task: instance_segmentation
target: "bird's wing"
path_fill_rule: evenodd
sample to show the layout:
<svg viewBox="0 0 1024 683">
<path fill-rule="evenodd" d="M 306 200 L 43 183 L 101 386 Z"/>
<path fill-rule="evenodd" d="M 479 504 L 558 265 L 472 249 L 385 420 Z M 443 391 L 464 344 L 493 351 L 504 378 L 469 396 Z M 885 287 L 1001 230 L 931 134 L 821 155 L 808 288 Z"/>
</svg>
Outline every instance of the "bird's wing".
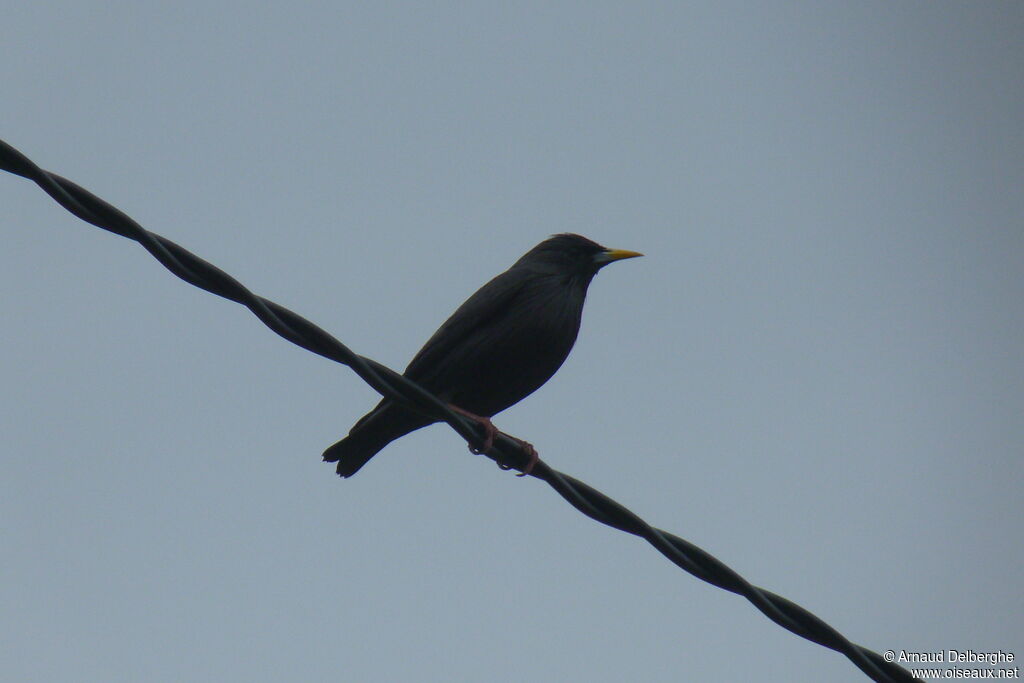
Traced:
<svg viewBox="0 0 1024 683">
<path fill-rule="evenodd" d="M 521 269 L 513 268 L 498 275 L 482 287 L 459 307 L 441 326 L 414 357 L 405 371 L 406 376 L 429 387 L 432 375 L 445 364 L 453 350 L 459 348 L 474 333 L 485 328 L 505 312 L 520 293 L 529 278 L 529 274 Z"/>
</svg>

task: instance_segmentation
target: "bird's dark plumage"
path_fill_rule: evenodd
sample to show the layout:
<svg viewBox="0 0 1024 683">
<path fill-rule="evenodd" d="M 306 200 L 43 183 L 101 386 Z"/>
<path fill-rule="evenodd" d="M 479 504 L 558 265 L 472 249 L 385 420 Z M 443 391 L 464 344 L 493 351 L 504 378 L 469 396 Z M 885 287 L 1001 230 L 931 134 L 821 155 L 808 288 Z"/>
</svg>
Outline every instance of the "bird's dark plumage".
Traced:
<svg viewBox="0 0 1024 683">
<path fill-rule="evenodd" d="M 635 252 L 608 249 L 580 235 L 560 234 L 543 241 L 520 258 L 513 266 L 487 283 L 457 309 L 415 356 L 403 374 L 446 402 L 474 414 L 488 418 L 523 399 L 545 383 L 564 362 L 575 341 L 579 329 L 587 287 L 598 270 L 612 261 L 641 255 Z M 353 426 L 348 436 L 324 451 L 323 460 L 337 463 L 337 473 L 345 478 L 352 475 L 389 442 L 435 421 L 385 399 Z"/>
</svg>

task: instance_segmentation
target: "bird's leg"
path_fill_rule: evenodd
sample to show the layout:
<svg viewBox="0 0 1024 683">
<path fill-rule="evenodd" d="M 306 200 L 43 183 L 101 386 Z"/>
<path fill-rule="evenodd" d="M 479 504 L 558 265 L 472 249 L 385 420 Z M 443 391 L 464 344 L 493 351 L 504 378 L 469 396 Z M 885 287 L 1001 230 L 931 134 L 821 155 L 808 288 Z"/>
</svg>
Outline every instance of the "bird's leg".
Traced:
<svg viewBox="0 0 1024 683">
<path fill-rule="evenodd" d="M 494 439 L 498 431 L 489 418 L 480 416 L 465 410 L 453 404 L 448 404 L 451 409 L 455 412 L 476 421 L 484 427 L 486 436 L 481 447 L 479 448 L 470 445 L 469 450 L 473 453 L 478 455 L 487 453 L 492 448 Z"/>
<path fill-rule="evenodd" d="M 476 421 L 486 429 L 486 436 L 481 448 L 470 445 L 469 450 L 473 453 L 478 455 L 487 453 L 491 448 L 498 431 L 489 418 L 480 416 L 465 410 L 453 404 L 447 404 L 455 412 Z M 529 475 L 539 460 L 539 456 L 533 445 L 525 441 L 509 435 L 513 440 L 517 441 L 522 449 L 528 451 L 529 460 L 527 466 L 516 476 L 523 477 Z M 510 466 L 498 463 L 499 468 L 505 470 L 512 469 Z"/>
</svg>

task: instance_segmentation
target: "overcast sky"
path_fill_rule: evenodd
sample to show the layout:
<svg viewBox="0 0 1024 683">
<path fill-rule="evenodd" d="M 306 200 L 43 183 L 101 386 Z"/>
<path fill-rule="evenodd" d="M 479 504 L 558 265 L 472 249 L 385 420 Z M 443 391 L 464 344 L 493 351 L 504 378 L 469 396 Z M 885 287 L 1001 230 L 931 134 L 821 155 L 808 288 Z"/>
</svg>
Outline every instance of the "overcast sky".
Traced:
<svg viewBox="0 0 1024 683">
<path fill-rule="evenodd" d="M 356 351 L 400 369 L 459 302 L 550 233 L 570 231 L 648 255 L 603 269 L 591 286 L 579 341 L 562 370 L 541 390 L 494 420 L 501 429 L 533 442 L 548 463 L 597 487 L 650 521 L 707 549 L 751 581 L 803 605 L 869 649 L 1011 651 L 1024 658 L 1024 342 L 1024 3 L 986 2 L 710 3 L 25 3 L 4 13 L 0 138 L 334 334 Z M 243 308 L 178 281 L 136 244 L 78 221 L 28 181 L 0 174 L 0 435 L 0 677 L 13 681 L 855 681 L 867 680 L 845 657 L 787 633 L 745 601 L 683 573 L 642 541 L 587 520 L 537 479 L 518 479 L 473 455 L 449 428 L 436 425 L 394 442 L 354 478 L 341 481 L 319 455 L 378 399 L 351 371 L 281 341 Z"/>
</svg>

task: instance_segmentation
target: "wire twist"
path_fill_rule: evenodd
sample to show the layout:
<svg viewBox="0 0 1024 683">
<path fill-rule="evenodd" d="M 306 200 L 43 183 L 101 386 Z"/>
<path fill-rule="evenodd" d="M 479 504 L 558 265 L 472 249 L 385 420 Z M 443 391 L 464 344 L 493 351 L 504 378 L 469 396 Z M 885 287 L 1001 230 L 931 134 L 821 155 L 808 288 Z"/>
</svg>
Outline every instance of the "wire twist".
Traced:
<svg viewBox="0 0 1024 683">
<path fill-rule="evenodd" d="M 33 181 L 67 210 L 85 222 L 138 242 L 173 274 L 195 286 L 248 307 L 268 328 L 287 340 L 314 353 L 347 366 L 375 390 L 409 408 L 447 423 L 472 446 L 484 442 L 485 430 L 481 425 L 451 410 L 448 405 L 413 382 L 380 363 L 357 354 L 315 324 L 273 301 L 257 296 L 230 275 L 163 236 L 147 231 L 123 212 L 68 179 L 42 169 L 16 149 L 0 139 L 0 168 Z M 877 653 L 854 643 L 809 611 L 786 598 L 752 584 L 708 552 L 675 535 L 652 526 L 625 507 L 582 481 L 555 470 L 539 459 L 529 475 L 545 481 L 577 510 L 598 522 L 645 539 L 679 568 L 706 582 L 746 598 L 772 621 L 801 637 L 841 653 L 873 680 L 882 683 L 920 681 L 900 666 L 887 662 Z M 492 448 L 484 454 L 502 466 L 523 471 L 531 457 L 521 440 L 498 431 Z"/>
</svg>

